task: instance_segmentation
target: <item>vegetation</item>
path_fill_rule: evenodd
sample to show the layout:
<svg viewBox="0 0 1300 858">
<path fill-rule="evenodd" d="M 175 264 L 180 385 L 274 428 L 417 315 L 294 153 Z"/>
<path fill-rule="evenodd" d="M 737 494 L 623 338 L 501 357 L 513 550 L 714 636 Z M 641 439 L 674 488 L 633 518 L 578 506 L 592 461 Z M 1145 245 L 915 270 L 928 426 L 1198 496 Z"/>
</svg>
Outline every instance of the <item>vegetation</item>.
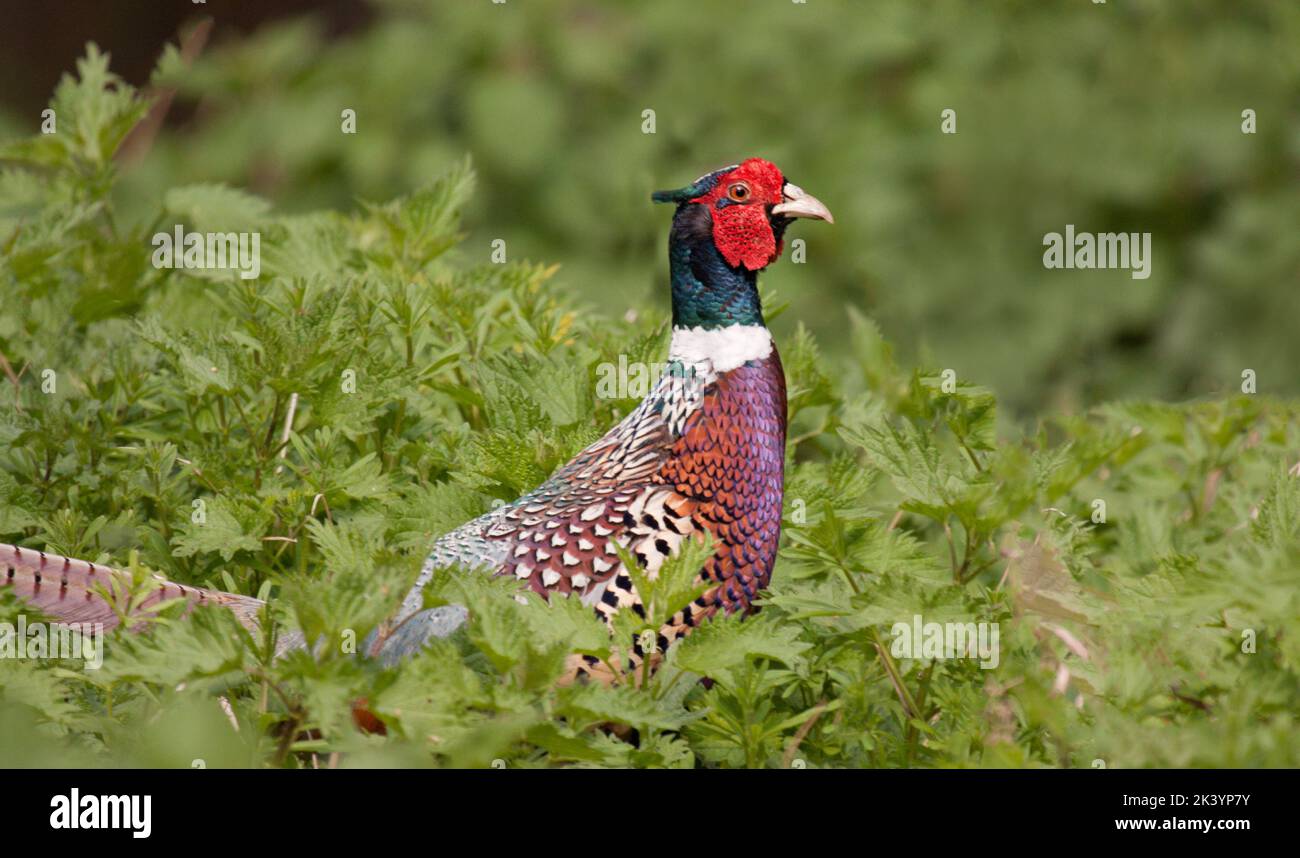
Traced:
<svg viewBox="0 0 1300 858">
<path fill-rule="evenodd" d="M 123 206 L 147 218 L 168 188 L 201 179 L 247 188 L 293 212 L 352 207 L 355 198 L 384 199 L 409 192 L 470 151 L 483 181 L 467 216 L 467 251 L 487 257 L 492 240 L 505 239 L 513 256 L 562 264 L 566 286 L 609 317 L 659 301 L 667 277 L 661 210 L 646 205 L 647 194 L 751 155 L 769 158 L 836 213 L 836 229 L 804 231 L 808 264 L 784 267 L 781 291 L 830 354 L 842 355 L 845 303 L 867 309 L 908 362 L 951 368 L 996 390 L 1006 414 L 1029 420 L 1045 410 L 1080 410 L 1107 399 L 1138 397 L 1171 401 L 1237 392 L 1243 368 L 1255 369 L 1263 392 L 1300 396 L 1300 343 L 1279 320 L 1300 316 L 1297 166 L 1300 5 L 1269 0 L 1243 0 L 1226 13 L 1218 0 L 1163 2 L 995 2 L 883 0 L 769 0 L 732 11 L 689 0 L 631 3 L 549 0 L 507 3 L 380 0 L 372 27 L 334 42 L 314 18 L 292 20 L 206 51 L 189 70 L 170 62 L 163 74 L 188 119 L 124 177 Z M 1134 282 L 1127 271 L 1048 271 L 1042 266 L 1042 237 L 1067 225 L 1093 232 L 1151 232 L 1151 278 Z M 356 110 L 357 134 L 339 134 L 340 112 Z M 940 133 L 943 110 L 955 110 L 955 134 Z M 1256 114 L 1255 134 L 1241 132 L 1246 109 Z"/>
<path fill-rule="evenodd" d="M 181 183 L 143 193 L 156 166 L 124 179 L 112 157 L 148 107 L 93 48 L 53 97 L 60 130 L 0 147 L 0 351 L 6 378 L 0 410 L 0 538 L 273 600 L 263 635 L 250 635 L 223 612 L 162 609 L 143 633 L 111 633 L 99 671 L 72 661 L 0 659 L 0 764 L 19 765 L 292 766 L 334 765 L 875 766 L 1300 766 L 1296 713 L 1300 711 L 1300 476 L 1300 405 L 1258 393 L 1174 405 L 1135 399 L 1059 416 L 999 421 L 997 397 L 972 374 L 902 366 L 874 321 L 851 309 L 845 342 L 825 351 L 798 320 L 811 285 L 765 296 L 789 376 L 791 419 L 784 541 L 774 583 L 757 617 L 713 622 L 670 651 L 664 669 L 638 685 L 555 687 L 565 653 L 603 655 L 638 630 L 631 618 L 615 641 L 576 601 L 518 599 L 511 583 L 470 575 L 441 578 L 428 598 L 466 603 L 473 617 L 466 632 L 391 670 L 346 652 L 396 606 L 434 536 L 533 487 L 635 403 L 595 397 L 601 362 L 660 360 L 668 334 L 662 289 L 619 316 L 579 302 L 569 274 L 519 260 L 498 264 L 462 238 L 459 214 L 473 200 L 473 167 L 436 149 L 416 155 L 442 172 L 389 202 L 294 212 L 225 183 Z M 179 222 L 195 231 L 259 231 L 262 275 L 153 267 L 151 237 Z M 895 656 L 893 627 L 920 614 L 926 622 L 998 623 L 1001 652 L 990 670 L 975 660 Z M 306 30 L 290 27 L 216 59 L 196 87 L 243 68 L 251 86 L 279 62 L 306 62 Z M 699 558 L 686 556 L 653 585 L 659 612 L 672 613 Z M 275 661 L 271 637 L 287 623 L 331 644 Z M 352 722 L 352 702 L 365 699 L 387 735 L 363 734 Z M 545 206 L 588 218 L 583 199 L 554 189 Z M 570 59 L 577 75 L 620 66 L 613 55 Z M 0 621 L 14 622 L 23 609 L 0 589 Z M 765 289 L 802 275 L 785 262 L 767 276 Z M 324 62 L 290 88 L 347 71 Z M 825 259 L 851 250 L 830 240 L 809 250 Z M 542 209 L 535 199 L 516 212 L 521 228 Z M 203 151 L 214 153 L 230 140 L 216 129 Z M 634 170 L 611 180 L 646 191 Z M 366 37 L 404 39 L 394 24 Z M 180 67 L 170 51 L 161 75 Z"/>
</svg>

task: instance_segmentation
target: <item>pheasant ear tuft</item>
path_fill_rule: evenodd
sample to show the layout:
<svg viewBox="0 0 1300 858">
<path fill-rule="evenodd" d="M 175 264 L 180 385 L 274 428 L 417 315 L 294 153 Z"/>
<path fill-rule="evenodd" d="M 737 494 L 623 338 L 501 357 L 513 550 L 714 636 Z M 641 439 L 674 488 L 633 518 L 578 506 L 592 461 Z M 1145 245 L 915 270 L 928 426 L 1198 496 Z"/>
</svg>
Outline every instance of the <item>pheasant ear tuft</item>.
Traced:
<svg viewBox="0 0 1300 858">
<path fill-rule="evenodd" d="M 653 192 L 651 196 L 652 201 L 658 203 L 683 202 L 690 198 L 685 193 L 690 189 L 680 189 L 676 190 L 666 190 Z"/>
<path fill-rule="evenodd" d="M 657 203 L 683 203 L 697 198 L 709 192 L 717 183 L 722 176 L 736 169 L 739 165 L 732 165 L 707 174 L 698 178 L 691 184 L 681 189 L 657 191 L 652 193 L 651 200 Z"/>
</svg>

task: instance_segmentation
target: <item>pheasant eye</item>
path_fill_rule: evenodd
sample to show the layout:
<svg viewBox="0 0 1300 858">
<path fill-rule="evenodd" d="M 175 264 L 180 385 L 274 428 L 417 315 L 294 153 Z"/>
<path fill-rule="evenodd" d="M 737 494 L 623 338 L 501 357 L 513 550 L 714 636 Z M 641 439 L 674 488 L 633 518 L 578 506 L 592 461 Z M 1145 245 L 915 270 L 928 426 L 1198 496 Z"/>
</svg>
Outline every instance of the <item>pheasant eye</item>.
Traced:
<svg viewBox="0 0 1300 858">
<path fill-rule="evenodd" d="M 748 199 L 750 195 L 750 188 L 746 183 L 738 182 L 729 186 L 728 191 L 728 197 L 732 200 L 738 202 L 742 202 Z"/>
</svg>

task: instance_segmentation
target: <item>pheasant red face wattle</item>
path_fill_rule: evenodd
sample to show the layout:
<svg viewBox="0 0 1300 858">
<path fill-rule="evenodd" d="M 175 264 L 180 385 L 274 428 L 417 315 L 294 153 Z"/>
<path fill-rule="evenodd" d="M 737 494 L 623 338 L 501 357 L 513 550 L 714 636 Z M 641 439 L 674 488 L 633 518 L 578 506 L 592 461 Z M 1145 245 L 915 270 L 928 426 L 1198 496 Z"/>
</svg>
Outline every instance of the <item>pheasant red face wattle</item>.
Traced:
<svg viewBox="0 0 1300 858">
<path fill-rule="evenodd" d="M 786 181 L 778 168 L 766 160 L 751 158 L 728 170 L 719 171 L 709 189 L 688 202 L 707 206 L 712 216 L 714 244 L 729 266 L 755 271 L 763 269 L 780 255 L 782 248 L 781 233 L 787 220 L 797 217 L 809 217 L 834 222 L 826 206 L 797 186 Z"/>
</svg>

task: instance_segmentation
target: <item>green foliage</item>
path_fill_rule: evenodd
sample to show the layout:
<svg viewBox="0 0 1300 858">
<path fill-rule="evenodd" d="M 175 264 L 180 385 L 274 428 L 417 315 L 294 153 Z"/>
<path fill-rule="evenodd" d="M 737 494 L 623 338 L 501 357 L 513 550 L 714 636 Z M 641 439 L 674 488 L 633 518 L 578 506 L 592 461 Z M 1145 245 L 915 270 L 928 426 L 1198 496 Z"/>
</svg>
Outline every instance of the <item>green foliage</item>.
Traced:
<svg viewBox="0 0 1300 858">
<path fill-rule="evenodd" d="M 1243 368 L 1255 368 L 1263 390 L 1296 396 L 1300 347 L 1280 319 L 1297 316 L 1300 198 L 1294 191 L 1300 118 L 1293 106 L 1300 66 L 1288 61 L 1300 39 L 1300 5 L 1272 0 L 1239 0 L 1228 15 L 1217 0 L 1110 3 L 874 0 L 751 3 L 728 10 L 690 0 L 595 4 L 582 0 L 509 3 L 376 0 L 374 22 L 363 30 L 335 40 L 313 18 L 287 21 L 207 51 L 188 71 L 174 61 L 162 77 L 197 114 L 125 179 L 132 207 L 144 218 L 161 193 L 198 175 L 253 189 L 292 211 L 350 206 L 356 197 L 385 198 L 418 186 L 464 152 L 472 152 L 484 181 L 467 222 L 467 252 L 485 259 L 492 239 L 505 239 L 512 255 L 559 262 L 573 275 L 565 280 L 611 317 L 660 294 L 665 272 L 661 211 L 646 204 L 650 189 L 679 187 L 698 174 L 751 154 L 770 158 L 836 213 L 834 229 L 791 230 L 807 243 L 807 263 L 782 268 L 779 290 L 830 353 L 842 356 L 844 304 L 867 308 L 911 361 L 955 369 L 997 391 L 1006 412 L 1020 416 L 1120 397 L 1186 398 L 1237 390 Z M 1080 230 L 1152 233 L 1151 279 L 1135 282 L 1126 271 L 1044 271 L 1042 237 L 1071 223 Z M 340 134 L 341 110 L 356 110 L 357 134 Z M 956 134 L 940 134 L 941 111 L 956 111 Z M 1257 114 L 1257 134 L 1240 130 L 1246 108 Z M 644 110 L 655 110 L 655 134 L 642 133 Z"/>
<path fill-rule="evenodd" d="M 392 670 L 354 655 L 410 586 L 431 538 L 536 484 L 619 418 L 632 403 L 595 397 L 598 362 L 651 356 L 662 341 L 662 300 L 618 322 L 576 305 L 552 268 L 518 262 L 485 265 L 462 245 L 459 211 L 470 203 L 473 173 L 463 161 L 393 202 L 294 215 L 231 186 L 186 184 L 161 190 L 136 218 L 118 218 L 112 152 L 143 109 L 93 50 L 56 97 L 75 136 L 8 144 L 0 180 L 0 349 L 6 369 L 0 413 L 0 537 L 272 600 L 258 635 L 222 612 L 162 607 L 142 631 L 110 633 L 102 669 L 84 671 L 78 661 L 0 659 L 0 762 L 10 765 L 307 766 L 319 765 L 582 766 L 999 766 L 1300 765 L 1295 712 L 1300 711 L 1300 476 L 1300 407 L 1254 395 L 1170 405 L 1131 400 L 1021 428 L 1002 418 L 991 390 L 938 369 L 902 370 L 875 324 L 853 311 L 843 352 L 826 355 L 805 329 L 779 339 L 787 356 L 792 415 L 783 544 L 774 582 L 756 618 L 720 617 L 669 650 L 661 670 L 609 687 L 555 685 L 571 653 L 604 660 L 695 595 L 690 581 L 708 547 L 697 546 L 639 585 L 649 598 L 647 622 L 625 615 L 614 639 L 576 599 L 521 597 L 513 582 L 470 573 L 437 577 L 427 598 L 469 607 L 468 627 Z M 260 231 L 263 276 L 152 267 L 150 236 L 180 221 L 189 229 Z M 894 625 L 925 621 L 999 624 L 997 666 L 895 651 Z M 206 75 L 279 76 L 310 35 L 276 30 Z M 471 98 L 482 123 L 519 93 L 508 75 Z M 275 638 L 297 627 L 313 646 L 276 660 Z M 359 700 L 386 725 L 385 736 L 360 733 L 351 714 Z M 571 53 L 572 74 L 593 75 L 600 64 Z M 0 589 L 0 621 L 22 610 Z M 367 38 L 402 40 L 402 30 L 386 27 Z M 534 118 L 538 135 L 560 133 Z M 435 67 L 453 60 L 422 52 Z"/>
</svg>

